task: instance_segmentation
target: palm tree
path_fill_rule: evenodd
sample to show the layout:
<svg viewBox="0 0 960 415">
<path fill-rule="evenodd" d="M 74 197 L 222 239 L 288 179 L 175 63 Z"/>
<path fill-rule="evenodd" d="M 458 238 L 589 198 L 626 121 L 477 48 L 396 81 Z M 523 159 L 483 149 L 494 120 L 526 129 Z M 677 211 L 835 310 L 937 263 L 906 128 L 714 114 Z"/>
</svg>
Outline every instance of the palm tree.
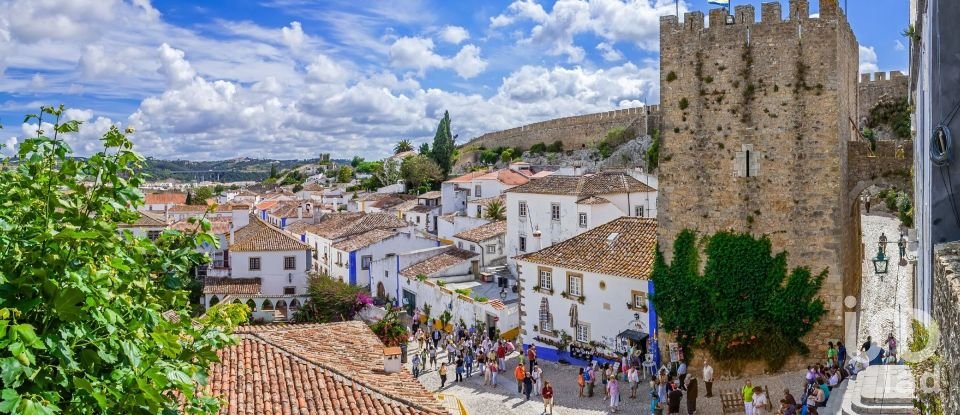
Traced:
<svg viewBox="0 0 960 415">
<path fill-rule="evenodd" d="M 490 201 L 486 204 L 486 211 L 484 217 L 491 220 L 496 221 L 504 220 L 506 217 L 506 213 L 505 206 L 502 200 L 498 198 Z"/>
<path fill-rule="evenodd" d="M 412 143 L 407 139 L 402 139 L 395 145 L 394 149 L 395 155 L 403 152 L 412 151 L 413 149 Z"/>
</svg>

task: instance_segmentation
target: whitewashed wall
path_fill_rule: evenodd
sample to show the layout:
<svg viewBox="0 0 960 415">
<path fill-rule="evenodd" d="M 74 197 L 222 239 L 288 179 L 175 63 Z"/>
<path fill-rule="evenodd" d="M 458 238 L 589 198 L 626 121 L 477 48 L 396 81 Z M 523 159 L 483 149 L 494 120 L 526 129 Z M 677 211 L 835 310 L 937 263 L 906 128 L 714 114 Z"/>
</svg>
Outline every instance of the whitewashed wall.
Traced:
<svg viewBox="0 0 960 415">
<path fill-rule="evenodd" d="M 270 251 L 248 252 L 231 252 L 232 278 L 254 278 L 258 277 L 262 279 L 262 295 L 282 295 L 284 287 L 291 286 L 297 287 L 297 294 L 306 292 L 307 284 L 307 266 L 309 249 L 297 251 Z M 296 270 L 284 270 L 283 261 L 285 256 L 296 256 Z M 261 268 L 258 272 L 249 270 L 249 261 L 250 257 L 261 257 Z"/>
</svg>

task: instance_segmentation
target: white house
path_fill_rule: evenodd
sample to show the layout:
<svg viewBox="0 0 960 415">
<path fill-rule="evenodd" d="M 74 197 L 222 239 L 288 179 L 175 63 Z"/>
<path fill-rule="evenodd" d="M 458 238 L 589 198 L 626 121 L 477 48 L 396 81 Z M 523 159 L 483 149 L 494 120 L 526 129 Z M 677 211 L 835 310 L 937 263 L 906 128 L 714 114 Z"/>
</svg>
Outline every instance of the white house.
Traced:
<svg viewBox="0 0 960 415">
<path fill-rule="evenodd" d="M 163 231 L 167 228 L 168 224 L 163 215 L 146 211 L 140 211 L 138 220 L 132 223 L 122 224 L 118 224 L 119 231 L 129 230 L 135 237 L 146 237 L 152 240 L 157 239 Z"/>
<path fill-rule="evenodd" d="M 543 249 L 516 257 L 521 285 L 523 289 L 522 308 L 526 315 L 521 322 L 523 343 L 538 347 L 538 357 L 553 360 L 561 358 L 581 364 L 591 357 L 602 359 L 615 359 L 616 353 L 629 350 L 631 344 L 645 350 L 645 340 L 656 328 L 657 316 L 648 295 L 654 292 L 653 282 L 649 280 L 654 263 L 657 232 L 656 219 L 635 217 L 621 217 L 567 240 Z M 573 342 L 572 355 L 557 355 L 556 342 L 564 334 L 568 334 Z"/>
<path fill-rule="evenodd" d="M 331 256 L 339 259 L 330 269 L 330 277 L 355 285 L 365 287 L 371 287 L 372 278 L 370 264 L 375 260 L 379 260 L 398 253 L 439 246 L 438 241 L 421 237 L 411 230 L 401 231 L 390 229 L 375 229 L 369 231 L 343 238 L 331 245 Z"/>
<path fill-rule="evenodd" d="M 315 224 L 297 223 L 287 227 L 286 231 L 293 234 L 314 249 L 316 262 L 313 270 L 352 284 L 357 284 L 360 270 L 356 268 L 352 279 L 349 273 L 349 265 L 358 263 L 351 260 L 349 253 L 355 251 L 345 249 L 343 245 L 338 250 L 334 245 L 362 234 L 376 230 L 411 233 L 413 228 L 410 224 L 390 213 L 378 213 L 368 214 L 357 212 L 348 212 L 344 213 L 332 213 L 324 215 L 318 219 Z"/>
<path fill-rule="evenodd" d="M 421 231 L 436 234 L 438 225 L 438 217 L 441 211 L 440 202 L 442 193 L 438 191 L 431 191 L 417 196 L 417 205 L 402 213 L 403 217 Z"/>
<path fill-rule="evenodd" d="M 148 193 L 144 195 L 145 198 L 144 205 L 138 209 L 153 212 L 162 212 L 171 207 L 176 205 L 185 204 L 187 196 L 186 193 L 176 192 L 161 192 L 159 193 Z"/>
<path fill-rule="evenodd" d="M 510 189 L 506 190 L 507 224 L 506 245 L 508 258 L 548 247 L 555 243 L 568 239 L 621 216 L 640 217 L 649 217 L 650 207 L 649 203 L 656 204 L 655 197 L 650 197 L 656 190 L 625 173 L 600 173 L 578 176 L 549 175 Z M 509 258 L 508 263 L 513 265 L 513 260 Z"/>
<path fill-rule="evenodd" d="M 443 215 L 438 218 L 438 224 L 437 237 L 445 243 L 451 244 L 454 243 L 453 236 L 461 232 L 481 226 L 490 222 L 486 219 L 464 216 L 462 212 Z"/>
<path fill-rule="evenodd" d="M 485 198 L 473 199 L 467 202 L 466 216 L 473 218 L 485 218 L 487 214 L 489 202 L 498 201 L 502 204 L 506 204 L 506 197 L 502 194 L 496 196 Z"/>
<path fill-rule="evenodd" d="M 527 163 L 514 163 L 508 168 L 492 171 L 477 171 L 468 173 L 453 179 L 447 180 L 441 184 L 441 193 L 443 198 L 441 214 L 448 214 L 456 212 L 464 212 L 475 217 L 468 210 L 472 209 L 468 204 L 479 199 L 486 199 L 500 196 L 505 190 L 528 183 L 533 175 Z"/>
<path fill-rule="evenodd" d="M 467 197 L 472 191 L 472 180 L 487 173 L 486 171 L 474 171 L 452 179 L 450 179 L 441 183 L 441 191 L 442 201 L 441 214 L 445 215 L 457 212 L 464 212 L 467 207 Z"/>
<path fill-rule="evenodd" d="M 453 240 L 457 247 L 472 252 L 480 253 L 480 266 L 485 267 L 505 264 L 505 243 L 506 221 L 496 221 L 471 229 L 461 232 L 453 236 Z"/>
<path fill-rule="evenodd" d="M 266 320 L 285 319 L 307 299 L 308 272 L 312 267 L 310 246 L 255 217 L 250 219 L 250 223 L 232 232 L 229 249 L 231 273 L 228 277 L 207 277 L 204 282 L 204 305 L 208 307 L 223 301 L 247 303 L 254 310 L 254 318 L 261 318 Z"/>
</svg>

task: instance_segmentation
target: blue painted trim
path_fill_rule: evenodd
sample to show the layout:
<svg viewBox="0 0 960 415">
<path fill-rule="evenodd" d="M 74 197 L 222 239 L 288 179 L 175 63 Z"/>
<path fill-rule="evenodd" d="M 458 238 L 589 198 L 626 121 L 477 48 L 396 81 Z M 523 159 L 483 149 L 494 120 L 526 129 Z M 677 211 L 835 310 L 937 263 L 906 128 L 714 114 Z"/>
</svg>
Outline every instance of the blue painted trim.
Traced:
<svg viewBox="0 0 960 415">
<path fill-rule="evenodd" d="M 287 219 L 288 218 L 284 217 L 282 218 L 281 219 L 281 226 L 280 224 L 281 229 L 285 229 L 286 225 Z"/>
<path fill-rule="evenodd" d="M 557 362 L 562 357 L 565 361 L 569 362 L 571 366 L 578 367 L 585 367 L 589 365 L 590 361 L 574 358 L 566 352 L 561 354 L 555 349 L 550 347 L 539 345 L 524 344 L 523 347 L 524 350 L 531 346 L 535 347 L 537 352 L 537 359 L 553 362 Z M 618 362 L 598 357 L 594 359 L 601 365 L 606 363 L 613 364 Z"/>
<path fill-rule="evenodd" d="M 301 242 L 306 242 L 306 237 L 305 233 L 303 234 L 301 234 L 300 237 Z"/>
<path fill-rule="evenodd" d="M 648 330 L 651 332 L 647 334 L 653 335 L 653 334 L 658 332 L 658 328 L 657 323 L 658 322 L 656 309 L 654 307 L 653 303 L 650 299 L 650 295 L 654 294 L 654 285 L 653 281 L 648 281 L 648 311 L 649 309 L 648 316 L 649 317 L 648 324 Z"/>
<path fill-rule="evenodd" d="M 263 209 L 261 211 L 261 218 L 262 220 L 266 220 L 266 211 L 267 210 Z"/>
<path fill-rule="evenodd" d="M 357 284 L 357 271 L 356 267 L 357 263 L 356 258 L 356 251 L 353 251 L 348 254 L 348 262 L 349 284 L 355 287 Z"/>
<path fill-rule="evenodd" d="M 399 255 L 395 255 L 396 261 L 395 271 L 396 287 L 396 297 L 394 297 L 400 299 L 400 287 L 399 280 L 400 266 Z"/>
</svg>

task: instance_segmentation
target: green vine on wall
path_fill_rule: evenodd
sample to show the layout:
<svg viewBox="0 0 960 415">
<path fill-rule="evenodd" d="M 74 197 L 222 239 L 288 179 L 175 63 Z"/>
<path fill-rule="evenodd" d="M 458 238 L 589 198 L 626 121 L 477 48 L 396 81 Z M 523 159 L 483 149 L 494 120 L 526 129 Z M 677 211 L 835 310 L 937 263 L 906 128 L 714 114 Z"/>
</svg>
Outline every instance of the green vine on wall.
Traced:
<svg viewBox="0 0 960 415">
<path fill-rule="evenodd" d="M 901 97 L 896 99 L 882 99 L 871 109 L 866 123 L 867 127 L 874 129 L 882 126 L 893 132 L 898 139 L 911 139 L 911 117 L 912 109 L 906 97 Z"/>
<path fill-rule="evenodd" d="M 700 246 L 695 231 L 685 230 L 678 235 L 674 244 L 672 263 L 668 265 L 662 253 L 658 250 L 652 277 L 657 292 L 651 296 L 665 331 L 677 333 L 677 340 L 686 348 L 693 347 L 706 349 L 716 361 L 731 363 L 750 360 L 764 360 L 772 371 L 781 368 L 789 356 L 797 353 L 806 354 L 809 348 L 800 341 L 825 314 L 824 304 L 817 294 L 827 274 L 827 269 L 814 276 L 808 268 L 800 267 L 788 270 L 786 252 L 773 255 L 770 240 L 766 237 L 756 238 L 748 234 L 722 232 L 703 238 Z M 706 257 L 705 268 L 700 272 L 701 246 Z"/>
</svg>

